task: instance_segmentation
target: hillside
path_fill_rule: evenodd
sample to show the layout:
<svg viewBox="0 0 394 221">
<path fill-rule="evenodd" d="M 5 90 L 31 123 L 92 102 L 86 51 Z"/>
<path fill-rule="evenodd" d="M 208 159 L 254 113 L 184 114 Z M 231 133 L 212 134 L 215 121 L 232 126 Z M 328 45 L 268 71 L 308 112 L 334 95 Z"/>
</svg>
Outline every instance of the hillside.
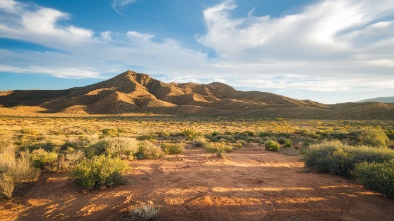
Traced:
<svg viewBox="0 0 394 221">
<path fill-rule="evenodd" d="M 389 103 L 394 103 L 394 96 L 392 97 L 382 97 L 367 99 L 359 101 L 357 101 L 361 103 L 364 102 L 374 102 Z"/>
<path fill-rule="evenodd" d="M 148 75 L 127 71 L 111 79 L 83 87 L 72 88 L 64 90 L 21 90 L 0 92 L 0 113 L 7 114 L 14 112 L 65 113 L 70 114 L 113 114 L 136 113 L 146 113 L 150 112 L 160 114 L 185 115 L 199 115 L 210 116 L 215 115 L 230 116 L 275 117 L 298 118 L 347 119 L 390 119 L 394 114 L 394 104 L 366 103 L 351 103 L 336 105 L 327 105 L 308 100 L 298 100 L 270 93 L 253 91 L 248 92 L 238 91 L 228 85 L 216 82 L 208 84 L 185 83 L 181 84 L 173 83 L 168 84 L 152 78 Z"/>
</svg>

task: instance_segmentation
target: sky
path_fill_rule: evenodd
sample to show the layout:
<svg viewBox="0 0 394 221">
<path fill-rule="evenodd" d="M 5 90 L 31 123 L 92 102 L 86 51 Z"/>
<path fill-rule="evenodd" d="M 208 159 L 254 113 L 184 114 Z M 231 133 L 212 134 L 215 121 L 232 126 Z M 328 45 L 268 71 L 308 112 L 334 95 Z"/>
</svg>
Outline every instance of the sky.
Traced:
<svg viewBox="0 0 394 221">
<path fill-rule="evenodd" d="M 359 101 L 368 98 L 394 96 L 394 0 L 195 0 L 191 1 L 177 0 L 0 0 L 0 90 L 49 89 L 63 89 L 83 86 L 105 80 L 128 70 L 147 74 L 166 83 L 175 82 L 182 83 L 191 82 L 200 83 L 223 82 L 239 90 L 269 92 L 303 100 L 308 99 L 328 104 Z"/>
</svg>

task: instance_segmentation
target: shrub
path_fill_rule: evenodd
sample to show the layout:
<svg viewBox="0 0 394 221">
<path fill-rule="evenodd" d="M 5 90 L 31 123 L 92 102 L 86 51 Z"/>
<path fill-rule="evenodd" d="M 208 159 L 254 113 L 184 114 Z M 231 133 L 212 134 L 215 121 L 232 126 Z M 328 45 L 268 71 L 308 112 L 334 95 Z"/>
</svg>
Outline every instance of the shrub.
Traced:
<svg viewBox="0 0 394 221">
<path fill-rule="evenodd" d="M 20 153 L 18 158 L 15 153 L 15 148 L 11 145 L 7 147 L 0 148 L 0 194 L 4 195 L 8 199 L 12 198 L 15 188 L 16 187 L 23 182 L 32 180 L 38 177 L 39 172 L 33 165 L 30 159 L 26 153 Z"/>
<path fill-rule="evenodd" d="M 394 159 L 389 162 L 383 163 L 368 163 L 366 162 L 358 164 L 355 169 L 354 173 L 358 181 L 363 185 L 368 188 L 379 192 L 385 195 L 390 197 L 394 197 Z"/>
<path fill-rule="evenodd" d="M 86 157 L 91 158 L 95 156 L 104 155 L 111 157 L 131 158 L 138 152 L 138 148 L 137 144 L 135 140 L 130 138 L 104 138 L 84 149 L 84 150 Z"/>
<path fill-rule="evenodd" d="M 67 171 L 69 170 L 77 164 L 81 162 L 85 157 L 85 155 L 83 151 L 81 150 L 77 150 L 66 154 L 61 155 L 58 160 L 58 167 L 57 169 L 61 171 Z"/>
<path fill-rule="evenodd" d="M 202 138 L 195 139 L 193 142 L 193 146 L 196 147 L 205 147 L 207 144 L 207 142 L 205 138 L 201 137 Z"/>
<path fill-rule="evenodd" d="M 105 185 L 106 186 L 111 186 L 116 184 L 120 184 L 122 180 L 122 174 L 129 169 L 127 163 L 119 158 L 110 158 L 103 155 L 99 156 L 96 156 L 91 159 L 86 159 L 74 167 L 70 172 L 70 178 L 74 180 L 77 184 L 81 185 L 87 189 L 91 189 L 97 186 Z"/>
<path fill-rule="evenodd" d="M 184 149 L 184 145 L 180 144 L 170 143 L 163 143 L 161 146 L 162 149 L 164 153 L 172 155 L 174 154 L 178 154 L 183 153 L 185 148 Z"/>
<path fill-rule="evenodd" d="M 143 203 L 137 207 L 134 208 L 130 211 L 129 216 L 124 219 L 125 221 L 140 220 L 153 220 L 157 218 L 160 210 L 158 207 L 154 206 L 152 202 L 148 202 L 148 204 Z"/>
<path fill-rule="evenodd" d="M 331 142 L 327 142 L 322 144 L 312 145 L 304 152 L 304 159 L 306 166 L 318 171 L 319 172 L 330 172 L 331 157 L 333 153 L 342 147 L 342 143 L 338 141 L 333 141 Z"/>
<path fill-rule="evenodd" d="M 304 154 L 304 158 L 306 166 L 316 170 L 320 172 L 328 172 L 346 177 L 352 177 L 352 172 L 355 168 L 357 164 L 364 162 L 371 163 L 384 163 L 394 159 L 394 151 L 387 149 L 376 148 L 364 146 L 348 146 L 343 144 L 338 141 L 333 141 L 320 144 L 312 145 L 306 150 Z"/>
<path fill-rule="evenodd" d="M 195 140 L 199 135 L 199 133 L 191 129 L 187 129 L 182 131 L 182 136 L 186 138 L 188 140 Z"/>
<path fill-rule="evenodd" d="M 292 141 L 288 139 L 286 139 L 284 143 L 284 147 L 288 148 L 286 147 L 292 147 L 293 145 L 292 146 Z"/>
<path fill-rule="evenodd" d="M 368 127 L 370 128 L 365 128 L 361 130 L 361 134 L 358 137 L 362 145 L 368 145 L 374 147 L 387 147 L 389 143 L 389 139 L 386 134 L 382 128 L 372 127 Z"/>
<path fill-rule="evenodd" d="M 148 141 L 143 141 L 138 144 L 138 148 L 137 157 L 139 159 L 155 159 L 163 157 L 163 152 L 161 148 L 153 144 L 152 142 Z"/>
<path fill-rule="evenodd" d="M 270 140 L 266 142 L 265 145 L 265 149 L 269 151 L 279 151 L 280 147 L 279 143 L 275 142 L 277 141 Z"/>
<path fill-rule="evenodd" d="M 35 167 L 37 168 L 44 169 L 48 170 L 52 172 L 56 171 L 56 168 L 55 161 L 57 161 L 58 157 L 58 153 L 54 152 L 48 152 L 43 149 L 39 149 L 32 151 L 32 153 L 30 154 L 31 160 L 32 160 Z"/>
</svg>

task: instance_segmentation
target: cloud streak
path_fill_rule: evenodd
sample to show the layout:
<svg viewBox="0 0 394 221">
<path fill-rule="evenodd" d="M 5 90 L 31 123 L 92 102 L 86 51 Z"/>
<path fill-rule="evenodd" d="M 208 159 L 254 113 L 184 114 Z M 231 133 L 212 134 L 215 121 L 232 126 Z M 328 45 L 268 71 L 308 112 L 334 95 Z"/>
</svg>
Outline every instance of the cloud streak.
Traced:
<svg viewBox="0 0 394 221">
<path fill-rule="evenodd" d="M 110 4 L 113 10 L 119 14 L 123 16 L 125 16 L 123 12 L 122 12 L 124 8 L 133 3 L 137 1 L 138 0 L 113 0 L 111 4 Z"/>
</svg>

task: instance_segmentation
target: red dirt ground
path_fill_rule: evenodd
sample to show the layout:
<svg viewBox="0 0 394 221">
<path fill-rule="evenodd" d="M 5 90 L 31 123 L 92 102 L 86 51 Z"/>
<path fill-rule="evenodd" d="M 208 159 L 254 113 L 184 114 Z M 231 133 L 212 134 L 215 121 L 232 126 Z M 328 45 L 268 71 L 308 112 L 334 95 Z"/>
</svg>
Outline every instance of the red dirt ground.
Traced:
<svg viewBox="0 0 394 221">
<path fill-rule="evenodd" d="M 143 202 L 151 201 L 160 208 L 159 220 L 288 220 L 292 221 L 325 220 L 394 220 L 394 200 L 372 192 L 359 185 L 354 181 L 327 174 L 319 174 L 308 171 L 300 161 L 301 157 L 263 151 L 236 151 L 227 155 L 229 159 L 220 159 L 202 150 L 187 150 L 184 155 L 158 160 L 135 161 L 131 163 L 132 169 L 127 176 L 127 184 L 113 187 L 103 190 L 94 190 L 87 193 L 67 179 L 67 174 L 43 174 L 38 181 L 21 191 L 21 195 L 8 202 L 4 201 L 0 202 L 0 220 L 40 221 L 45 220 L 121 220 L 134 207 Z"/>
</svg>

